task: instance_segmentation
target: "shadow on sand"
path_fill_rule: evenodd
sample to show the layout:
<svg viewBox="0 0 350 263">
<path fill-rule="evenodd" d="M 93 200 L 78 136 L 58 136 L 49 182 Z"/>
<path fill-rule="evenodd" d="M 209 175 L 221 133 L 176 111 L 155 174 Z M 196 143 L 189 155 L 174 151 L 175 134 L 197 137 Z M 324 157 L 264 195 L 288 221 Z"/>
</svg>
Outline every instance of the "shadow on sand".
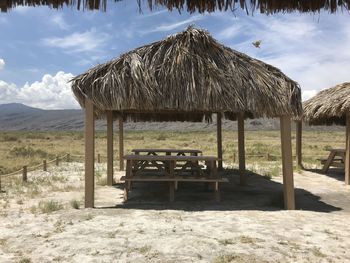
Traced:
<svg viewBox="0 0 350 263">
<path fill-rule="evenodd" d="M 213 192 L 207 189 L 206 185 L 202 183 L 179 183 L 179 187 L 175 194 L 175 202 L 170 203 L 168 200 L 168 188 L 166 183 L 134 183 L 128 201 L 109 208 L 139 209 L 168 210 L 167 209 L 191 211 L 217 210 L 218 211 L 251 210 L 274 211 L 283 209 L 283 185 L 260 175 L 247 171 L 248 180 L 246 186 L 239 185 L 239 176 L 237 170 L 223 170 L 222 176 L 228 178 L 230 182 L 221 184 L 220 188 L 221 192 L 221 202 L 215 202 Z M 330 212 L 342 210 L 341 208 L 330 205 L 321 201 L 319 197 L 306 190 L 297 188 L 295 189 L 296 209 L 303 210 L 321 212 Z M 123 189 L 123 184 L 118 184 L 113 187 Z"/>
<path fill-rule="evenodd" d="M 327 172 L 327 173 L 322 172 L 322 170 L 320 169 L 308 169 L 304 168 L 305 171 L 309 171 L 310 172 L 315 173 L 326 176 L 333 178 L 339 181 L 344 182 L 345 178 L 344 177 L 344 169 L 336 168 L 330 168 Z"/>
</svg>

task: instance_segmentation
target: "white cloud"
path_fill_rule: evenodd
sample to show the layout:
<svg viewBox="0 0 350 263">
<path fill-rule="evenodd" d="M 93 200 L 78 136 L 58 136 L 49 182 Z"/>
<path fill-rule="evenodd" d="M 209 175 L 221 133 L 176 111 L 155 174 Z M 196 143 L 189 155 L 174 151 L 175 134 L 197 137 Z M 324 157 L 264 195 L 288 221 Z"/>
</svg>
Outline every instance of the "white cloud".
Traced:
<svg viewBox="0 0 350 263">
<path fill-rule="evenodd" d="M 302 90 L 302 101 L 305 101 L 312 97 L 316 95 L 319 91 L 315 89 L 311 90 Z"/>
<path fill-rule="evenodd" d="M 146 33 L 157 32 L 164 32 L 173 30 L 184 25 L 190 24 L 197 21 L 201 20 L 205 17 L 202 15 L 196 15 L 184 20 L 169 24 L 163 24 L 151 30 L 147 31 L 146 32 Z"/>
<path fill-rule="evenodd" d="M 102 48 L 105 44 L 109 38 L 107 33 L 100 33 L 95 30 L 97 29 L 92 29 L 83 33 L 77 32 L 61 37 L 46 38 L 42 40 L 43 44 L 50 47 L 54 47 L 63 49 L 69 52 L 81 52 L 98 51 L 98 49 Z"/>
<path fill-rule="evenodd" d="M 227 25 L 216 34 L 218 38 L 226 42 L 230 41 L 233 48 L 252 56 L 262 60 L 279 68 L 287 75 L 299 83 L 303 92 L 303 101 L 321 90 L 349 80 L 350 56 L 350 26 L 347 22 L 348 16 L 344 14 L 330 15 L 326 13 L 322 13 L 319 20 L 311 15 L 303 15 L 289 14 L 269 16 L 265 16 L 257 14 L 255 17 L 240 17 L 238 23 L 232 19 L 226 21 Z M 257 40 L 262 40 L 261 49 L 256 49 L 251 43 Z"/>
<path fill-rule="evenodd" d="M 68 30 L 69 28 L 69 26 L 64 19 L 63 15 L 61 14 L 55 14 L 51 19 L 51 23 L 63 30 Z"/>
<path fill-rule="evenodd" d="M 5 61 L 4 60 L 0 58 L 0 70 L 4 68 L 5 66 Z"/>
<path fill-rule="evenodd" d="M 37 81 L 31 84 L 27 83 L 22 87 L 18 87 L 12 83 L 7 83 L 0 80 L 0 104 L 18 102 L 34 107 L 45 109 L 59 109 L 78 108 L 79 106 L 73 95 L 69 81 L 74 76 L 70 73 L 65 73 L 61 71 L 54 76 L 47 74 L 42 77 L 41 81 Z"/>
</svg>

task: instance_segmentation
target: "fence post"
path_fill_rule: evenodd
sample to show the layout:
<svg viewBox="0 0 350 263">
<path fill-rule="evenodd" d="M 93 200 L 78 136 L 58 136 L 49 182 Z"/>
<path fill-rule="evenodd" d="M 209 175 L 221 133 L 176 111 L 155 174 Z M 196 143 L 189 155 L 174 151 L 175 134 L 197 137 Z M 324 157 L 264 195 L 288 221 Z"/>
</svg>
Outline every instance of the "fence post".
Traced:
<svg viewBox="0 0 350 263">
<path fill-rule="evenodd" d="M 23 166 L 23 170 L 22 177 L 23 182 L 27 182 L 27 166 Z"/>
<path fill-rule="evenodd" d="M 59 158 L 60 157 L 56 156 L 56 166 L 59 166 Z"/>
<path fill-rule="evenodd" d="M 270 161 L 270 154 L 268 153 L 267 152 L 266 157 L 267 161 Z"/>
<path fill-rule="evenodd" d="M 97 157 L 97 162 L 100 163 L 101 163 L 101 155 L 99 153 Z"/>
<path fill-rule="evenodd" d="M 234 151 L 233 156 L 233 163 L 236 163 L 236 153 Z"/>
<path fill-rule="evenodd" d="M 67 162 L 70 162 L 70 154 L 67 154 Z"/>
<path fill-rule="evenodd" d="M 46 160 L 43 160 L 43 171 L 47 171 L 47 165 Z"/>
</svg>

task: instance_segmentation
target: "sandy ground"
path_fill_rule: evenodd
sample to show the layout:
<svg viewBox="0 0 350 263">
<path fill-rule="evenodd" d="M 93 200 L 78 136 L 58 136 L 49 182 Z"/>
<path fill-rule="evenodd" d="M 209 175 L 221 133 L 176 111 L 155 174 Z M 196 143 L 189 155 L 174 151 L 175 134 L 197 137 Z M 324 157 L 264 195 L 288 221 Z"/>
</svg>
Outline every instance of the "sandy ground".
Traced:
<svg viewBox="0 0 350 263">
<path fill-rule="evenodd" d="M 83 201 L 83 165 L 78 163 L 69 163 L 46 172 L 29 173 L 29 179 L 55 177 L 54 186 L 40 186 L 40 194 L 30 195 L 27 185 L 19 187 L 25 191 L 14 190 L 9 187 L 1 196 L 0 233 L 0 262 L 350 262 L 350 187 L 344 185 L 343 175 L 335 173 L 328 175 L 319 174 L 314 171 L 304 171 L 295 175 L 297 211 L 286 211 L 281 208 L 281 177 L 275 177 L 271 180 L 253 174 L 249 175 L 248 186 L 242 187 L 237 184 L 238 176 L 229 172 L 225 175 L 230 179 L 230 183 L 222 186 L 222 202 L 218 204 L 213 201 L 213 194 L 202 185 L 184 184 L 179 186 L 175 202 L 171 204 L 167 202 L 167 187 L 163 184 L 135 184 L 129 201 L 123 205 L 122 198 L 123 194 L 121 184 L 114 187 L 96 186 L 96 209 L 75 209 L 69 205 L 72 200 Z M 63 205 L 60 210 L 51 212 L 39 211 L 39 201 L 53 200 Z M 99 166 L 99 173 L 104 176 L 104 166 Z M 123 174 L 117 173 L 116 180 Z"/>
</svg>

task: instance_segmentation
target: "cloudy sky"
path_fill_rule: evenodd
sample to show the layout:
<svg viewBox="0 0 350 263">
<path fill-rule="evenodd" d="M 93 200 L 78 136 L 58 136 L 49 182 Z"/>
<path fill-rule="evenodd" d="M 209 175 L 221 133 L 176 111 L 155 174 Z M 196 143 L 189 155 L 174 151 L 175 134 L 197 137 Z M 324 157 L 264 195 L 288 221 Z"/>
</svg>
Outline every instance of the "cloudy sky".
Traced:
<svg viewBox="0 0 350 263">
<path fill-rule="evenodd" d="M 159 8 L 150 13 L 145 6 L 141 14 L 135 1 L 123 1 L 110 5 L 108 11 L 104 13 L 99 11 L 76 11 L 73 7 L 57 11 L 46 7 L 34 8 L 24 7 L 15 9 L 8 13 L 0 13 L 0 103 L 20 102 L 31 106 L 49 109 L 79 108 L 72 95 L 68 81 L 74 76 L 97 64 L 102 63 L 127 51 L 150 42 L 159 40 L 169 35 L 185 29 L 190 24 L 206 29 L 219 41 L 237 50 L 276 66 L 301 85 L 304 100 L 320 90 L 350 80 L 350 32 L 349 13 L 331 15 L 327 13 L 313 14 L 295 14 L 261 15 L 257 13 L 250 17 L 240 10 L 233 12 L 219 12 L 208 14 L 189 14 L 185 12 L 172 12 Z M 256 48 L 251 43 L 257 40 L 262 40 L 260 48 Z"/>
</svg>

